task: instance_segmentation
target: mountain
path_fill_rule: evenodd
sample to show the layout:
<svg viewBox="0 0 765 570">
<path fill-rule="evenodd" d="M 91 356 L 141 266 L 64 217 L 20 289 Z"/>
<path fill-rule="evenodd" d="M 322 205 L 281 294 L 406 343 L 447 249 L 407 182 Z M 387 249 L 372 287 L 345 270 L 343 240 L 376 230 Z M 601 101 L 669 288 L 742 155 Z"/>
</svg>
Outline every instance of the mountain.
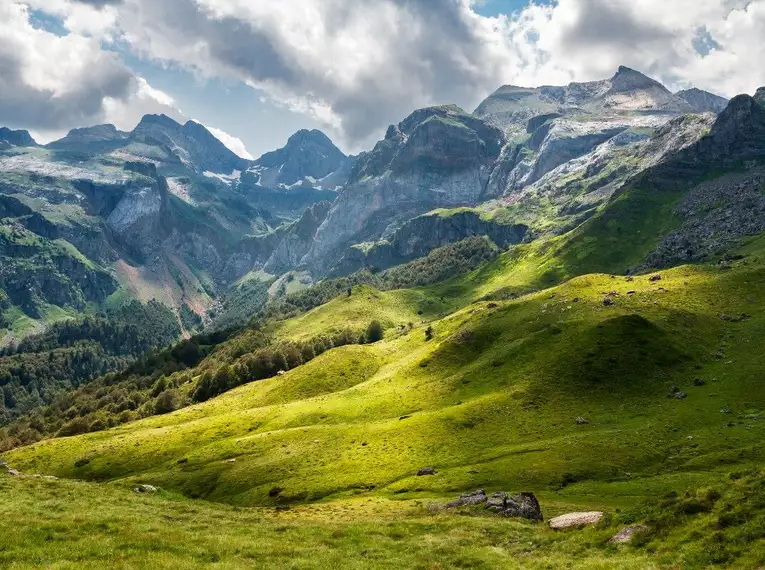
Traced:
<svg viewBox="0 0 765 570">
<path fill-rule="evenodd" d="M 283 188 L 298 185 L 335 190 L 344 184 L 353 161 L 339 150 L 325 134 L 317 130 L 301 130 L 291 136 L 284 147 L 272 152 L 267 153 L 255 161 L 249 170 L 256 178 L 256 184 L 270 188 Z"/>
<path fill-rule="evenodd" d="M 4 144 L 7 146 L 28 147 L 38 146 L 27 130 L 12 130 L 5 127 L 0 127 L 0 149 L 2 149 Z"/>
<path fill-rule="evenodd" d="M 321 274 L 353 244 L 382 238 L 398 225 L 434 208 L 470 205 L 482 200 L 493 165 L 499 156 L 504 138 L 500 131 L 455 106 L 443 106 L 418 110 L 400 123 L 389 128 L 383 141 L 378 142 L 373 150 L 360 156 L 344 189 L 340 192 L 329 213 L 317 232 L 313 246 L 302 262 Z"/>
<path fill-rule="evenodd" d="M 728 99 L 710 93 L 696 88 L 680 91 L 674 94 L 688 103 L 693 111 L 699 113 L 704 113 L 708 112 L 719 113 L 725 109 L 728 103 Z"/>
<path fill-rule="evenodd" d="M 140 142 L 151 144 L 158 144 L 168 148 L 185 164 L 201 172 L 211 172 L 217 174 L 228 175 L 246 170 L 248 162 L 237 156 L 215 137 L 202 125 L 193 121 L 189 121 L 182 125 L 165 115 L 146 115 L 131 133 L 131 139 Z"/>
<path fill-rule="evenodd" d="M 202 126 L 189 120 L 184 126 L 165 116 L 146 116 L 130 134 L 107 124 L 71 130 L 66 137 L 39 148 L 25 131 L 1 130 L 6 152 L 0 154 L 0 246 L 0 288 L 3 292 L 0 325 L 0 345 L 11 343 L 55 320 L 75 316 L 92 307 L 104 308 L 129 299 L 157 300 L 174 310 L 180 320 L 186 314 L 202 319 L 234 281 L 265 266 L 284 239 L 292 239 L 289 228 L 314 204 L 335 197 L 335 191 L 319 187 L 271 188 L 252 183 L 246 172 L 251 163 L 236 156 Z M 325 137 L 307 131 L 291 137 L 294 145 L 282 153 L 288 164 L 318 175 L 337 168 L 340 176 L 350 168 L 350 161 Z M 295 250 L 286 244 L 278 251 Z"/>
<path fill-rule="evenodd" d="M 251 172 L 240 179 L 204 176 L 159 142 L 138 142 L 100 153 L 17 147 L 0 152 L 0 273 L 2 316 L 18 316 L 28 283 L 32 309 L 56 311 L 37 297 L 65 294 L 65 307 L 103 305 L 147 268 L 164 273 L 151 294 L 197 277 L 199 287 L 222 290 L 229 277 L 237 280 L 217 300 L 232 330 L 194 336 L 126 365 L 123 341 L 144 352 L 154 336 L 140 317 L 117 327 L 101 318 L 54 328 L 0 354 L 0 448 L 4 456 L 0 484 L 10 528 L 2 537 L 12 565 L 33 568 L 72 559 L 99 568 L 113 563 L 116 527 L 125 565 L 156 566 L 159 549 L 165 566 L 262 566 L 452 568 L 759 568 L 765 562 L 763 465 L 765 353 L 757 349 L 765 329 L 765 89 L 732 98 L 719 113 L 692 112 L 699 97 L 674 95 L 651 79 L 623 67 L 612 80 L 567 86 L 564 98 L 577 106 L 497 115 L 508 127 L 448 105 L 415 111 L 357 160 L 340 192 L 301 186 L 268 188 Z M 43 518 L 58 535 L 91 529 L 87 545 L 39 531 Z M 332 198 L 290 211 L 288 206 L 324 192 Z M 124 318 L 140 312 L 135 305 L 122 305 Z M 289 163 L 287 151 L 270 168 Z M 149 302 L 146 312 L 167 312 Z"/>
<path fill-rule="evenodd" d="M 108 124 L 90 127 L 73 129 L 63 138 L 52 142 L 47 145 L 48 148 L 57 149 L 69 149 L 71 150 L 104 147 L 111 143 L 120 143 L 128 141 L 130 137 L 130 133 L 119 131 L 114 125 Z"/>
</svg>

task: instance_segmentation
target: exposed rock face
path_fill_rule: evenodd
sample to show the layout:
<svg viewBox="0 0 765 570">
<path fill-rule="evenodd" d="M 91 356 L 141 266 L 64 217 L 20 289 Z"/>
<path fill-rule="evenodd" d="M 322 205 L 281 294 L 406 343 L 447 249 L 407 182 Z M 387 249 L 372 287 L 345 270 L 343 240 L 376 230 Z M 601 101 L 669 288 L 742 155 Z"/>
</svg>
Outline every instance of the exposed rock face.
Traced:
<svg viewBox="0 0 765 570">
<path fill-rule="evenodd" d="M 513 495 L 505 492 L 497 492 L 488 498 L 484 490 L 478 490 L 473 492 L 464 494 L 457 499 L 447 504 L 447 508 L 455 508 L 463 506 L 473 506 L 485 504 L 485 508 L 503 517 L 516 518 L 524 518 L 532 521 L 539 522 L 544 520 L 540 505 L 534 494 L 530 493 L 521 493 Z"/>
<path fill-rule="evenodd" d="M 581 527 L 596 524 L 604 517 L 604 513 L 595 511 L 596 512 L 582 512 L 565 514 L 554 518 L 549 521 L 550 528 L 558 530 Z"/>
<path fill-rule="evenodd" d="M 331 202 L 325 201 L 316 204 L 306 210 L 299 220 L 280 232 L 282 236 L 279 244 L 265 263 L 264 268 L 268 273 L 279 274 L 288 271 L 297 267 L 312 245 L 316 232 L 326 217 L 331 207 Z"/>
<path fill-rule="evenodd" d="M 446 214 L 434 213 L 416 217 L 405 223 L 389 238 L 367 249 L 351 246 L 331 271 L 331 275 L 345 275 L 366 267 L 372 269 L 379 270 L 427 255 L 430 251 L 448 244 L 457 242 L 472 236 L 486 236 L 500 247 L 521 243 L 527 235 L 528 228 L 521 224 L 504 224 L 481 218 L 480 213 L 473 211 L 457 211 Z"/>
<path fill-rule="evenodd" d="M 717 114 L 723 111 L 726 107 L 728 103 L 728 99 L 713 94 L 696 88 L 680 91 L 674 94 L 685 101 L 691 108 L 693 112 L 700 113 L 706 113 L 711 112 Z"/>
<path fill-rule="evenodd" d="M 374 150 L 360 157 L 352 173 L 347 187 L 340 193 L 327 218 L 318 231 L 314 245 L 303 261 L 320 274 L 328 269 L 333 254 L 337 255 L 350 244 L 377 239 L 386 233 L 387 228 L 438 207 L 477 204 L 483 197 L 492 167 L 499 155 L 503 138 L 500 131 L 452 106 L 420 109 L 398 125 L 390 127 L 385 139 L 377 144 Z"/>
<path fill-rule="evenodd" d="M 765 106 L 765 87 L 760 87 L 756 92 L 754 96 L 754 100 L 760 104 Z"/>
<path fill-rule="evenodd" d="M 258 178 L 257 183 L 264 187 L 277 188 L 299 184 L 310 186 L 320 186 L 332 189 L 343 185 L 347 179 L 352 161 L 341 152 L 323 132 L 316 130 L 301 130 L 290 137 L 285 147 L 265 154 L 256 161 L 250 169 Z M 345 178 L 341 175 L 330 177 L 339 171 L 345 171 Z"/>
<path fill-rule="evenodd" d="M 506 86 L 502 87 L 480 104 L 475 113 L 486 120 L 514 133 L 519 131 L 519 126 L 524 128 L 530 119 L 537 116 L 555 113 L 563 116 L 572 114 L 615 115 L 627 113 L 649 114 L 659 112 L 675 115 L 692 111 L 691 106 L 682 98 L 674 95 L 660 83 L 632 69 L 621 66 L 613 77 L 605 80 L 583 83 L 572 83 L 567 86 L 545 86 L 537 88 Z"/>
<path fill-rule="evenodd" d="M 0 127 L 0 144 L 5 143 L 10 146 L 27 147 L 31 147 L 38 146 L 27 130 L 12 130 L 5 127 Z"/>
<path fill-rule="evenodd" d="M 114 125 L 108 124 L 90 127 L 73 129 L 63 138 L 49 144 L 47 148 L 81 148 L 93 145 L 100 145 L 118 142 L 126 142 L 129 138 L 131 134 L 118 130 Z"/>
<path fill-rule="evenodd" d="M 220 174 L 230 174 L 235 171 L 245 171 L 249 163 L 244 159 L 238 157 L 210 133 L 205 127 L 193 121 L 188 121 L 183 126 L 165 115 L 146 115 L 131 134 L 131 138 L 136 141 L 163 145 L 170 149 L 185 164 L 201 172 L 207 171 Z"/>
</svg>

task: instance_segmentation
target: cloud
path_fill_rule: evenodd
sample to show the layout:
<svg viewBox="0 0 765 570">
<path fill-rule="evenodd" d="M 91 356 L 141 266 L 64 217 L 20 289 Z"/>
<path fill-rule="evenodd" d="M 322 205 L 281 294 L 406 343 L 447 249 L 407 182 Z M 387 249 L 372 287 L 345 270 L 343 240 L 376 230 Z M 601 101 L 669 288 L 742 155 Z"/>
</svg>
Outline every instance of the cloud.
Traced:
<svg viewBox="0 0 765 570">
<path fill-rule="evenodd" d="M 41 47 L 32 53 L 55 53 L 49 62 L 27 61 L 25 41 L 17 40 L 13 49 L 0 47 L 0 78 L 22 88 L 16 102 L 27 99 L 29 108 L 18 113 L 52 124 L 98 115 L 98 105 L 126 120 L 139 109 L 169 103 L 149 96 L 145 85 L 105 46 L 119 46 L 154 64 L 183 68 L 203 78 L 215 77 L 244 82 L 269 101 L 320 121 L 352 150 L 365 149 L 390 125 L 420 106 L 454 102 L 470 110 L 501 84 L 562 84 L 610 77 L 621 63 L 643 71 L 678 89 L 693 85 L 730 96 L 765 85 L 765 71 L 760 64 L 765 57 L 765 0 L 558 0 L 554 3 L 532 3 L 516 13 L 487 19 L 474 12 L 475 0 L 294 0 L 278 2 L 259 0 L 25 0 L 30 6 L 59 16 L 74 36 L 65 43 L 44 40 L 60 48 L 57 53 Z M 56 77 L 60 61 L 67 70 L 69 101 L 66 105 L 39 86 L 29 90 L 26 75 L 35 75 L 42 84 L 49 67 Z M 2 40 L 17 27 L 3 19 L 0 28 Z M 0 107 L 9 107 L 4 94 Z M 53 110 L 41 109 L 49 102 Z"/>
<path fill-rule="evenodd" d="M 180 116 L 171 98 L 153 88 L 124 64 L 118 54 L 102 49 L 101 39 L 74 33 L 60 36 L 32 26 L 28 6 L 0 0 L 0 120 L 0 125 L 34 130 L 44 140 L 66 132 L 71 128 L 113 121 L 119 128 L 132 129 L 144 113 L 163 113 Z M 49 6 L 66 9 L 63 3 L 57 6 L 53 0 Z"/>
<path fill-rule="evenodd" d="M 250 160 L 254 160 L 254 158 L 248 151 L 244 143 L 241 139 L 237 138 L 222 130 L 205 125 L 208 131 L 209 131 L 230 150 L 240 157 Z"/>
</svg>

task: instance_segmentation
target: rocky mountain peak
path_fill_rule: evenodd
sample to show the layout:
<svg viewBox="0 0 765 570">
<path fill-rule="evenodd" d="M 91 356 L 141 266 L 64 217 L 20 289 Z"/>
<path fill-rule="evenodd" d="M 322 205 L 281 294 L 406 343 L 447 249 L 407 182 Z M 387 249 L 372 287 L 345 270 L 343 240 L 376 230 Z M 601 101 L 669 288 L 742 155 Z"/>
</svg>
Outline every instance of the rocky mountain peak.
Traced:
<svg viewBox="0 0 765 570">
<path fill-rule="evenodd" d="M 754 100 L 762 105 L 765 105 L 765 87 L 760 87 L 756 92 L 754 96 Z"/>
<path fill-rule="evenodd" d="M 37 144 L 28 131 L 24 130 L 14 130 L 4 127 L 0 127 L 0 147 L 4 142 L 6 145 L 23 147 L 38 146 Z"/>
<path fill-rule="evenodd" d="M 132 139 L 140 142 L 159 143 L 169 148 L 183 162 L 196 170 L 203 172 L 207 171 L 222 174 L 230 174 L 235 170 L 243 171 L 248 166 L 248 162 L 235 154 L 220 141 L 204 126 L 194 121 L 189 121 L 182 125 L 165 114 L 160 115 L 145 115 L 130 135 Z"/>
<path fill-rule="evenodd" d="M 657 88 L 664 91 L 669 92 L 662 84 L 640 72 L 625 66 L 620 66 L 611 80 L 611 91 L 620 93 L 630 91 L 653 88 Z"/>
<path fill-rule="evenodd" d="M 722 112 L 728 104 L 728 99 L 724 98 L 703 90 L 696 88 L 678 91 L 675 96 L 683 100 L 690 105 L 691 109 L 697 113 L 711 112 L 718 113 Z"/>
<path fill-rule="evenodd" d="M 118 130 L 113 124 L 105 124 L 89 127 L 72 129 L 65 137 L 47 145 L 52 148 L 57 148 L 71 145 L 104 143 L 127 140 L 131 134 Z"/>
<path fill-rule="evenodd" d="M 322 131 L 303 129 L 290 136 L 285 146 L 277 150 L 265 154 L 255 161 L 251 170 L 260 176 L 260 184 L 269 187 L 289 186 L 305 180 L 321 180 L 341 168 L 348 159 Z"/>
</svg>

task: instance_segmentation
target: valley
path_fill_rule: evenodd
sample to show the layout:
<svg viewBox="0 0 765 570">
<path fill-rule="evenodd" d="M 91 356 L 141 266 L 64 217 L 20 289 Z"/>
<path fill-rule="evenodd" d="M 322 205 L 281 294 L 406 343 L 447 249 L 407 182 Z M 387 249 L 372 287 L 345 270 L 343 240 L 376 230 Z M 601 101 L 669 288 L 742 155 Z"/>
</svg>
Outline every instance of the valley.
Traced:
<svg viewBox="0 0 765 570">
<path fill-rule="evenodd" d="M 623 66 L 609 79 L 560 87 L 501 87 L 471 114 L 451 104 L 418 110 L 390 129 L 371 151 L 348 157 L 319 131 L 299 131 L 280 149 L 251 162 L 238 158 L 199 124 L 150 115 L 128 134 L 109 126 L 80 129 L 44 148 L 19 132 L 0 131 L 0 319 L 5 347 L 0 357 L 0 452 L 7 467 L 0 472 L 1 515 L 15 527 L 0 538 L 0 560 L 14 568 L 56 567 L 387 568 L 755 568 L 765 564 L 762 469 L 765 403 L 762 343 L 765 333 L 765 102 L 760 93 L 725 99 L 697 90 L 671 92 L 655 80 Z M 539 501 L 544 522 L 497 515 L 481 503 L 456 506 L 449 503 L 480 488 L 512 502 L 531 492 Z M 548 521 L 569 512 L 603 512 L 597 523 L 559 532 Z M 617 545 L 608 539 L 637 524 L 636 537 Z"/>
</svg>

